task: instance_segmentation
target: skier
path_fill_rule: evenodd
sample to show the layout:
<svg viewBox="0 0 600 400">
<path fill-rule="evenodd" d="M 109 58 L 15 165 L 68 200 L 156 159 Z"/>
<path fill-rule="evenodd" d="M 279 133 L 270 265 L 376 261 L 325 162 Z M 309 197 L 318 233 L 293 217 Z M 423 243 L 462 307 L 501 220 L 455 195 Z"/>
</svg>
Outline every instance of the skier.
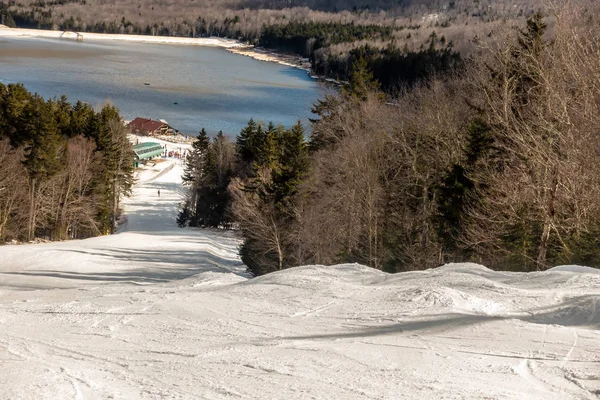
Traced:
<svg viewBox="0 0 600 400">
<path fill-rule="evenodd" d="M 160 197 L 160 190 L 158 190 L 158 197 Z"/>
</svg>

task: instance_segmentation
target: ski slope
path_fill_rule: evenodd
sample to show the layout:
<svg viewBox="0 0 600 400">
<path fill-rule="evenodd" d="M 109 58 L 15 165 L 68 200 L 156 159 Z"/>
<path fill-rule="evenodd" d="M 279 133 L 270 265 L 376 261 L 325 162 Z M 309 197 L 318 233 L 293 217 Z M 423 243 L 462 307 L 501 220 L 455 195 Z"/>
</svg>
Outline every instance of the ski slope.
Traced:
<svg viewBox="0 0 600 400">
<path fill-rule="evenodd" d="M 229 232 L 178 229 L 174 221 L 181 188 L 181 165 L 174 164 L 159 171 L 146 171 L 127 206 L 128 221 L 117 235 L 72 242 L 0 247 L 0 399 L 475 399 L 598 399 L 600 395 L 600 275 L 598 271 L 576 266 L 560 267 L 548 272 L 530 274 L 494 272 L 476 264 L 455 264 L 428 271 L 390 275 L 358 265 L 308 266 L 250 279 L 237 255 L 238 240 Z"/>
</svg>

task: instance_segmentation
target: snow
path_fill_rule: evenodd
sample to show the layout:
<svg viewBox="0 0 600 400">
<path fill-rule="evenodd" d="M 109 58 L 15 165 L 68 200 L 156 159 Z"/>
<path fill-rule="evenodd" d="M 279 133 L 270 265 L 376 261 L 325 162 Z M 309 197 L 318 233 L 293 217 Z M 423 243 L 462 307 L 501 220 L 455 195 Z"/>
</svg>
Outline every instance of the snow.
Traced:
<svg viewBox="0 0 600 400">
<path fill-rule="evenodd" d="M 562 266 L 558 266 L 553 268 L 551 268 L 547 271 L 556 272 L 564 272 L 585 273 L 600 274 L 600 270 L 598 269 L 588 267 L 584 266 L 574 265 L 566 265 Z"/>
<path fill-rule="evenodd" d="M 80 241 L 0 247 L 0 399 L 186 399 L 191 398 L 218 399 L 597 399 L 600 393 L 600 275 L 588 268 L 562 267 L 538 273 L 495 272 L 476 264 L 450 264 L 436 269 L 391 275 L 359 265 L 305 266 L 251 279 L 237 256 L 238 238 L 230 232 L 178 229 L 174 220 L 181 193 L 181 163 L 169 161 L 148 168 L 127 205 L 128 221 L 119 234 Z"/>
<path fill-rule="evenodd" d="M 75 40 L 79 38 L 84 41 L 114 41 L 144 43 L 168 44 L 185 45 L 192 45 L 218 47 L 227 48 L 246 47 L 246 45 L 235 40 L 215 37 L 205 38 L 188 38 L 182 37 L 160 36 L 117 34 L 91 33 L 87 32 L 78 33 L 67 31 L 34 29 L 10 28 L 4 25 L 0 25 L 0 37 L 40 38 L 66 39 Z"/>
</svg>

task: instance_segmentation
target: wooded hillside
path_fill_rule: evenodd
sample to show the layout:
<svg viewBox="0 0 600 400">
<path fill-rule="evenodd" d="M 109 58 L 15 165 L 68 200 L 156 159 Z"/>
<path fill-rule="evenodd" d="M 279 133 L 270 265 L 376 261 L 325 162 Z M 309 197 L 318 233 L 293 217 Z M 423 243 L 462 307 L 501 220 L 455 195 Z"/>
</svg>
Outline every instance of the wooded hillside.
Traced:
<svg viewBox="0 0 600 400">
<path fill-rule="evenodd" d="M 356 262 L 392 272 L 434 267 L 449 262 L 475 261 L 499 269 L 540 270 L 552 265 L 571 264 L 599 266 L 600 224 L 600 106 L 599 21 L 589 15 L 599 15 L 599 5 L 591 0 L 572 0 L 554 10 L 554 28 L 550 31 L 543 13 L 536 13 L 517 29 L 507 24 L 497 39 L 477 42 L 477 50 L 461 70 L 431 77 L 399 92 L 392 102 L 381 91 L 367 63 L 361 57 L 353 64 L 350 81 L 339 95 L 328 96 L 313 107 L 316 117 L 308 141 L 301 133 L 300 125 L 289 131 L 251 121 L 240 134 L 235 145 L 236 157 L 228 157 L 229 194 L 219 202 L 223 218 L 213 217 L 211 225 L 201 221 L 198 225 L 219 226 L 221 219 L 240 227 L 246 239 L 240 255 L 253 273 L 262 274 L 299 265 Z M 208 188 L 200 182 L 197 194 Z M 214 210 L 209 201 L 202 209 Z"/>
</svg>

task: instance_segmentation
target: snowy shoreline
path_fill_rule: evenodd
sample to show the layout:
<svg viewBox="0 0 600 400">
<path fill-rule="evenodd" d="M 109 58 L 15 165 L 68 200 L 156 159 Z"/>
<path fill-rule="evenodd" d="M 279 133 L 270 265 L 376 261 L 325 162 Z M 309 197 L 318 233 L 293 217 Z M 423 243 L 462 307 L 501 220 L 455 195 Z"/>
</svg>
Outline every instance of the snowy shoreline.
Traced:
<svg viewBox="0 0 600 400">
<path fill-rule="evenodd" d="M 94 41 L 118 41 L 138 43 L 188 45 L 224 48 L 232 53 L 249 57 L 261 61 L 271 62 L 300 69 L 310 74 L 311 72 L 311 64 L 308 60 L 298 56 L 280 54 L 269 50 L 254 47 L 234 39 L 230 39 L 214 37 L 206 38 L 194 38 L 163 36 L 135 35 L 131 34 L 112 34 L 51 30 L 11 28 L 0 24 L 0 37 L 39 38 L 64 39 L 69 40 Z"/>
<path fill-rule="evenodd" d="M 273 51 L 261 48 L 257 48 L 252 46 L 247 45 L 244 46 L 228 48 L 227 50 L 234 54 L 246 56 L 260 61 L 273 62 L 282 65 L 293 67 L 305 71 L 310 75 L 312 67 L 310 61 L 299 56 L 281 54 Z"/>
<path fill-rule="evenodd" d="M 140 35 L 120 34 L 87 33 L 89 32 L 78 33 L 69 31 L 9 28 L 0 24 L 0 37 L 17 37 L 66 39 L 88 41 L 118 41 L 144 43 L 187 45 L 191 45 L 226 48 L 245 47 L 246 45 L 236 40 L 212 37 L 208 38 L 194 38 Z"/>
</svg>

